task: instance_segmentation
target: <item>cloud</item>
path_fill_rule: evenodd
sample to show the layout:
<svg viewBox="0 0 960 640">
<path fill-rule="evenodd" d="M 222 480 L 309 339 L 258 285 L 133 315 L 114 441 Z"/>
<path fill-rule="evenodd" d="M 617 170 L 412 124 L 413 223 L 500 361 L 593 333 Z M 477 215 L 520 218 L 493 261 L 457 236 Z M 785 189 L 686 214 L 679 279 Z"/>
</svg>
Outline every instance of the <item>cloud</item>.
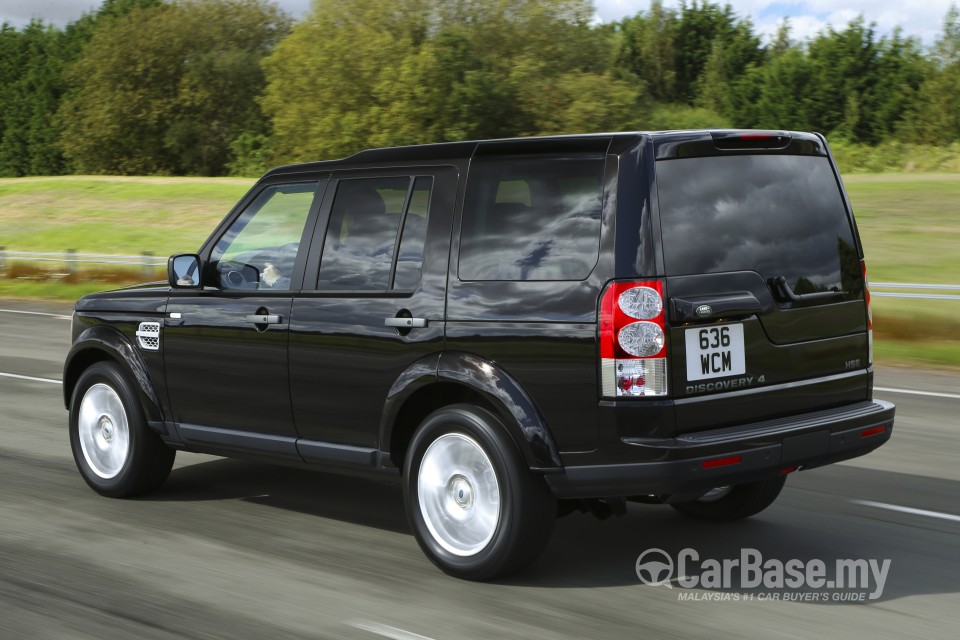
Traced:
<svg viewBox="0 0 960 640">
<path fill-rule="evenodd" d="M 901 0 L 785 0 L 777 2 L 766 0 L 729 0 L 737 16 L 751 19 L 758 33 L 768 38 L 775 34 L 777 27 L 784 17 L 790 17 L 793 39 L 802 40 L 813 36 L 828 26 L 838 29 L 844 28 L 849 21 L 862 14 L 868 23 L 875 23 L 879 35 L 888 35 L 897 27 L 901 27 L 906 35 L 919 37 L 925 45 L 931 45 L 942 31 L 943 18 L 953 0 L 933 0 L 907 5 Z M 608 22 L 649 9 L 650 0 L 595 0 L 598 15 L 603 21 Z M 681 0 L 664 0 L 664 6 L 678 8 Z M 724 0 L 717 0 L 717 4 L 725 4 Z"/>
<path fill-rule="evenodd" d="M 811 37 L 829 25 L 840 30 L 854 17 L 863 13 L 868 23 L 875 22 L 880 35 L 890 34 L 897 26 L 902 27 L 906 35 L 919 37 L 927 45 L 932 44 L 941 33 L 943 18 L 953 0 L 926 0 L 922 3 L 905 4 L 902 0 L 783 0 L 775 2 L 768 0 L 729 0 L 738 16 L 750 18 L 759 34 L 771 37 L 784 17 L 790 17 L 794 38 L 800 40 Z M 18 27 L 27 24 L 31 18 L 40 18 L 47 22 L 62 26 L 99 6 L 99 0 L 0 0 L 0 22 L 6 21 Z M 594 0 L 596 8 L 595 21 L 600 22 L 611 22 L 649 9 L 650 0 Z M 310 9 L 310 0 L 277 0 L 279 5 L 287 12 L 297 18 L 301 17 Z M 665 0 L 665 6 L 677 8 L 680 4 L 680 0 Z M 725 0 L 716 0 L 718 4 L 725 4 Z"/>
<path fill-rule="evenodd" d="M 27 24 L 32 18 L 39 18 L 47 22 L 62 26 L 80 17 L 83 13 L 95 10 L 101 3 L 97 0 L 33 0 L 29 2 L 22 0 L 0 0 L 0 22 L 8 22 L 18 27 Z"/>
</svg>

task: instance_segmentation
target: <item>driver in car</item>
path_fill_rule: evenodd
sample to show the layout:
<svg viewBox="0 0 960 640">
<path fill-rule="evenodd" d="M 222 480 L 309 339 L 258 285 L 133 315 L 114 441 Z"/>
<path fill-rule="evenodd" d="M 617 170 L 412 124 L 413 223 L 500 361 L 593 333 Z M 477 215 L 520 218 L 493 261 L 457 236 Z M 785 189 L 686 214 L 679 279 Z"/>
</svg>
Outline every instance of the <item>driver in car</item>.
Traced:
<svg viewBox="0 0 960 640">
<path fill-rule="evenodd" d="M 289 288 L 290 278 L 283 275 L 277 267 L 272 262 L 266 262 L 260 280 L 260 288 L 268 288 L 281 290 Z"/>
</svg>

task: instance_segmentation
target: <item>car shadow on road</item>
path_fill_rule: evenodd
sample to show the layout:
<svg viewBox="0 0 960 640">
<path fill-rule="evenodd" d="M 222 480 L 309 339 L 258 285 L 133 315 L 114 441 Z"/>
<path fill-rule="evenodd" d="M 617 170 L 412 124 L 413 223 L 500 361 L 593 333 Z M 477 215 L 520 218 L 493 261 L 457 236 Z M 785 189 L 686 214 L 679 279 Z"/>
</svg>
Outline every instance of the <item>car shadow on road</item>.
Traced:
<svg viewBox="0 0 960 640">
<path fill-rule="evenodd" d="M 664 589 L 668 587 L 643 585 L 637 574 L 637 559 L 648 550 L 661 549 L 674 565 L 673 578 L 682 574 L 707 579 L 707 560 L 740 560 L 745 550 L 758 552 L 764 563 L 783 566 L 791 561 L 802 563 L 804 568 L 819 560 L 826 566 L 825 580 L 838 580 L 837 561 L 874 561 L 878 570 L 887 559 L 890 567 L 880 590 L 874 574 L 869 572 L 865 584 L 850 584 L 848 573 L 845 588 L 800 586 L 783 588 L 766 586 L 742 587 L 740 568 L 732 568 L 732 586 L 707 589 L 682 589 L 673 581 L 673 593 L 690 592 L 739 595 L 740 599 L 761 595 L 824 604 L 841 604 L 856 600 L 856 594 L 864 593 L 867 601 L 880 602 L 923 593 L 960 593 L 960 523 L 890 511 L 854 503 L 854 499 L 915 506 L 926 509 L 946 508 L 955 512 L 955 500 L 960 484 L 955 481 L 844 466 L 834 466 L 792 476 L 776 504 L 751 519 L 730 523 L 707 523 L 685 518 L 664 505 L 630 505 L 625 517 L 603 521 L 581 515 L 558 520 L 552 541 L 530 573 L 511 580 L 510 584 L 561 588 L 636 585 L 646 589 Z M 700 562 L 690 562 L 683 572 L 676 566 L 679 553 L 687 549 L 695 551 Z M 764 571 L 773 581 L 778 576 Z"/>
<path fill-rule="evenodd" d="M 158 490 L 143 498 L 149 500 L 180 501 L 240 500 L 254 504 L 401 533 L 410 534 L 403 506 L 402 493 L 398 483 L 384 483 L 367 479 L 320 472 L 309 469 L 236 459 L 215 458 L 210 460 L 174 469 L 165 484 Z"/>
<path fill-rule="evenodd" d="M 957 482 L 843 466 L 794 476 L 776 504 L 758 516 L 740 522 L 716 524 L 686 519 L 667 506 L 630 504 L 626 516 L 600 520 L 581 512 L 557 520 L 552 538 L 543 554 L 529 570 L 498 583 L 519 587 L 574 588 L 632 586 L 657 590 L 667 587 L 643 585 L 636 571 L 637 558 L 648 549 L 660 549 L 674 561 L 683 549 L 694 549 L 701 562 L 687 566 L 687 575 L 703 575 L 702 561 L 739 559 L 744 549 L 757 551 L 765 561 L 822 561 L 827 567 L 826 579 L 834 579 L 837 559 L 892 561 L 882 592 L 878 594 L 875 581 L 871 576 L 866 588 L 815 589 L 804 586 L 794 589 L 740 588 L 739 569 L 732 570 L 733 586 L 708 590 L 714 593 L 751 594 L 789 591 L 793 594 L 871 592 L 881 601 L 923 593 L 960 593 L 960 557 L 956 523 L 913 517 L 851 504 L 851 495 L 866 500 L 882 500 L 892 485 L 933 496 L 956 496 L 960 490 Z M 235 500 L 410 535 L 399 483 L 386 484 L 371 480 L 235 459 L 214 459 L 175 469 L 164 487 L 145 499 L 165 501 Z M 841 604 L 841 596 L 813 601 L 822 604 Z M 676 593 L 694 591 L 673 585 Z"/>
</svg>

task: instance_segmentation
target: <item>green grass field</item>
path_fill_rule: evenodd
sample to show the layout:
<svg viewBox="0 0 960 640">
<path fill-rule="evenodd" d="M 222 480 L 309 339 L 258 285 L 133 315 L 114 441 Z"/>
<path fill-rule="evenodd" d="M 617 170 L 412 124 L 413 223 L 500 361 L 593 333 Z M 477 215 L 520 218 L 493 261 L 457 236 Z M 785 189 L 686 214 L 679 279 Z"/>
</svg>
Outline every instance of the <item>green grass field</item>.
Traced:
<svg viewBox="0 0 960 640">
<path fill-rule="evenodd" d="M 0 179 L 0 245 L 12 250 L 61 252 L 69 248 L 84 253 L 139 254 L 147 250 L 158 256 L 195 251 L 217 224 L 254 182 L 250 179 L 174 178 L 59 177 L 47 178 Z M 960 174 L 888 174 L 845 175 L 845 181 L 857 218 L 871 281 L 960 284 Z M 877 361 L 919 364 L 960 369 L 960 301 L 935 301 L 874 298 Z M 0 297 L 22 297 L 72 300 L 84 294 L 117 286 L 99 279 L 81 279 L 75 284 L 23 275 L 19 278 L 0 278 Z M 134 268 L 127 279 L 134 282 L 142 275 Z"/>
<path fill-rule="evenodd" d="M 63 251 L 70 248 L 82 253 L 135 254 L 147 251 L 162 255 L 196 250 L 215 226 L 252 185 L 252 179 L 56 177 L 49 178 L 0 179 L 0 245 L 18 251 Z"/>
<path fill-rule="evenodd" d="M 845 175 L 844 180 L 856 217 L 864 247 L 869 276 L 872 281 L 950 284 L 960 283 L 960 174 L 906 174 Z"/>
</svg>

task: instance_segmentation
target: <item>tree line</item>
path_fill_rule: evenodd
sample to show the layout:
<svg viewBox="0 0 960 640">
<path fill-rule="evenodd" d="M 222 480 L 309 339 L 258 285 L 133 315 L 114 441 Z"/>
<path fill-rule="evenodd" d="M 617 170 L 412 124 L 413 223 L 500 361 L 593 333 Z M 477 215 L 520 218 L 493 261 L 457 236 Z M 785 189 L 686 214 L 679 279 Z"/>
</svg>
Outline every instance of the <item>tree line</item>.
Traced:
<svg viewBox="0 0 960 640">
<path fill-rule="evenodd" d="M 727 5 L 692 0 L 673 10 L 654 0 L 648 10 L 609 24 L 594 24 L 591 0 L 314 0 L 312 12 L 296 22 L 267 0 L 106 0 L 99 8 L 62 28 L 36 20 L 18 30 L 5 22 L 0 29 L 0 176 L 79 174 L 255 175 L 275 164 L 343 156 L 368 147 L 540 134 L 712 127 L 765 128 L 820 131 L 837 140 L 874 145 L 893 140 L 941 146 L 960 140 L 960 13 L 954 5 L 945 15 L 943 33 L 930 49 L 898 30 L 882 37 L 862 16 L 840 29 L 829 28 L 802 42 L 792 39 L 788 20 L 766 44 L 748 21 Z"/>
</svg>

